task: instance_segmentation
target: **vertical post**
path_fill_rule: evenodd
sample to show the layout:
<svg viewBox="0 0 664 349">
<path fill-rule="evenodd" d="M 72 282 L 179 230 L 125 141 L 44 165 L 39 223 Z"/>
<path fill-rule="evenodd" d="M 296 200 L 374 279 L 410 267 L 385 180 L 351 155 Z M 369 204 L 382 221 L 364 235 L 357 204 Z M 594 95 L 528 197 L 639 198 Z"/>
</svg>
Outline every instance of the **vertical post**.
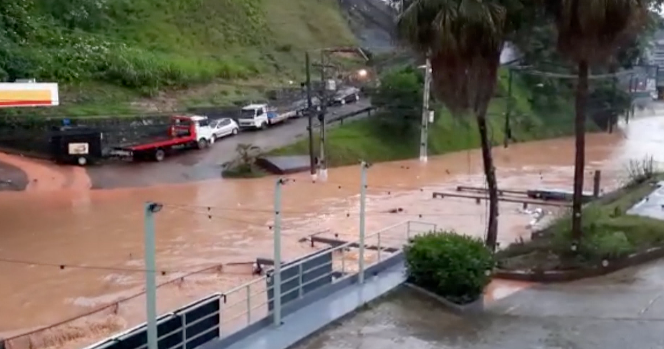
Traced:
<svg viewBox="0 0 664 349">
<path fill-rule="evenodd" d="M 156 287 L 156 252 L 154 214 L 161 208 L 158 204 L 150 202 L 146 202 L 144 212 L 145 217 L 144 228 L 144 253 L 146 292 L 146 307 L 147 329 L 147 339 L 148 349 L 157 349 L 158 345 L 157 340 L 157 332 Z"/>
<path fill-rule="evenodd" d="M 306 85 L 307 107 L 308 130 L 309 144 L 310 170 L 311 175 L 314 180 L 316 173 L 315 164 L 315 159 L 313 145 L 313 117 L 311 87 L 310 60 L 310 56 L 308 52 L 305 53 L 306 71 Z"/>
<path fill-rule="evenodd" d="M 300 263 L 298 266 L 298 297 L 301 298 L 303 297 L 303 284 L 304 280 L 303 275 L 303 263 Z"/>
<path fill-rule="evenodd" d="M 504 128 L 504 148 L 507 148 L 509 144 L 511 138 L 510 119 L 512 103 L 512 90 L 513 74 L 513 70 L 509 67 L 508 83 L 508 95 L 506 101 L 505 123 Z"/>
<path fill-rule="evenodd" d="M 427 57 L 425 67 L 425 78 L 423 92 L 422 118 L 421 125 L 420 153 L 420 162 L 425 163 L 428 161 L 428 156 L 427 152 L 428 132 L 429 106 L 430 93 L 431 77 L 431 68 L 430 59 Z"/>
<path fill-rule="evenodd" d="M 593 196 L 596 198 L 600 197 L 601 171 L 597 169 L 594 173 L 593 184 Z"/>
<path fill-rule="evenodd" d="M 321 80 L 322 84 L 321 107 L 321 113 L 319 117 L 320 125 L 320 150 L 319 163 L 319 172 L 318 179 L 325 181 L 327 178 L 327 171 L 325 155 L 326 131 L 326 122 L 325 118 L 328 104 L 327 97 L 326 64 L 325 59 L 326 55 L 325 50 L 321 50 Z"/>
<path fill-rule="evenodd" d="M 281 191 L 284 180 L 280 178 L 276 180 L 274 199 L 274 238 L 273 242 L 274 248 L 274 258 L 273 281 L 273 293 L 274 297 L 273 302 L 273 320 L 275 326 L 281 326 L 281 245 Z"/>
<path fill-rule="evenodd" d="M 249 284 L 246 286 L 246 290 L 247 304 L 246 302 L 247 310 L 247 325 L 248 327 L 251 323 L 251 311 L 252 307 L 251 300 L 251 290 L 250 288 L 251 284 Z"/>
<path fill-rule="evenodd" d="M 365 261 L 364 257 L 365 253 L 365 239 L 366 235 L 365 228 L 366 192 L 367 184 L 367 176 L 368 164 L 362 160 L 361 165 L 361 177 L 360 200 L 359 232 L 359 258 L 358 256 L 359 270 L 358 279 L 359 283 L 363 283 L 364 281 Z"/>
</svg>

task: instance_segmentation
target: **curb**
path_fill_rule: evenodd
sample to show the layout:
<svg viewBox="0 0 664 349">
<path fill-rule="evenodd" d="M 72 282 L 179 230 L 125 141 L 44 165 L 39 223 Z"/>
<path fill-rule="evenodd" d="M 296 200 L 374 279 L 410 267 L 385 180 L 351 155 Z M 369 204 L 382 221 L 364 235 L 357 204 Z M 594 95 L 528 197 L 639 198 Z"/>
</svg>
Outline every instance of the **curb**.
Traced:
<svg viewBox="0 0 664 349">
<path fill-rule="evenodd" d="M 482 296 L 477 300 L 473 302 L 468 304 L 462 305 L 457 304 L 443 297 L 433 293 L 420 287 L 410 283 L 404 283 L 403 286 L 415 291 L 438 302 L 452 312 L 458 315 L 464 315 L 475 314 L 480 313 L 484 311 L 484 301 Z"/>
<path fill-rule="evenodd" d="M 649 249 L 645 251 L 632 254 L 626 257 L 610 261 L 606 260 L 588 268 L 582 269 L 560 270 L 551 271 L 531 270 L 514 270 L 496 269 L 493 274 L 494 278 L 509 280 L 542 283 L 568 282 L 588 278 L 602 276 L 626 268 L 646 263 L 657 259 L 664 258 L 664 246 L 660 246 Z"/>
</svg>

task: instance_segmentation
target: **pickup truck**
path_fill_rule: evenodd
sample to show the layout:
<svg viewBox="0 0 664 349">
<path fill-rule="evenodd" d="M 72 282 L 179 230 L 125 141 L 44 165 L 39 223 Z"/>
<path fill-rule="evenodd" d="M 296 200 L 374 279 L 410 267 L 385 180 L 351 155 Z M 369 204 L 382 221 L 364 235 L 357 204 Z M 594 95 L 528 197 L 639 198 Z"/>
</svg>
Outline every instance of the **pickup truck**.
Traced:
<svg viewBox="0 0 664 349">
<path fill-rule="evenodd" d="M 265 129 L 270 126 L 287 120 L 296 116 L 297 110 L 279 111 L 277 108 L 271 107 L 266 104 L 251 104 L 242 108 L 240 117 L 238 119 L 239 128 L 261 129 Z"/>
</svg>

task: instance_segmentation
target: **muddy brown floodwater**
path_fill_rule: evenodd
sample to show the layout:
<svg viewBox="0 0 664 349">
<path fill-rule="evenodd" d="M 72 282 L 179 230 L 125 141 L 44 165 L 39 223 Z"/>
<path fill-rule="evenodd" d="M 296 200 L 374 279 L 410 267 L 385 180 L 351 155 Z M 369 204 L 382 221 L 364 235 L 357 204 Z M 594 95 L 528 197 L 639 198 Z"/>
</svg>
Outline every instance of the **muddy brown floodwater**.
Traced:
<svg viewBox="0 0 664 349">
<path fill-rule="evenodd" d="M 122 269 L 141 268 L 143 255 L 143 203 L 148 200 L 165 203 L 165 208 L 157 216 L 157 260 L 159 269 L 168 271 L 159 281 L 176 279 L 188 272 L 224 263 L 249 262 L 258 257 L 270 257 L 272 248 L 271 213 L 275 177 L 252 180 L 219 180 L 131 189 L 89 190 L 90 182 L 84 170 L 77 168 L 57 168 L 47 164 L 3 155 L 0 160 L 23 169 L 31 180 L 25 192 L 0 192 L 0 259 L 36 261 L 46 265 L 0 261 L 0 335 L 10 336 L 67 319 L 142 291 L 144 274 Z M 374 165 L 369 171 L 367 229 L 371 231 L 406 220 L 430 222 L 465 233 L 483 237 L 486 207 L 467 199 L 431 199 L 431 191 L 452 189 L 459 184 L 482 185 L 481 164 L 478 150 L 433 157 L 426 166 L 410 161 Z M 310 252 L 310 248 L 297 242 L 298 238 L 327 228 L 343 236 L 355 236 L 358 218 L 359 167 L 353 166 L 330 170 L 328 183 L 311 183 L 307 175 L 295 175 L 283 192 L 284 255 L 291 258 Z M 500 186 L 504 188 L 571 188 L 574 148 L 572 139 L 556 139 L 495 148 Z M 622 177 L 625 164 L 631 159 L 641 159 L 647 155 L 664 157 L 664 117 L 643 117 L 623 126 L 623 132 L 589 135 L 587 139 L 587 189 L 591 188 L 592 170 L 603 169 L 603 189 L 615 187 Z M 140 299 L 116 309 L 112 318 L 92 318 L 76 325 L 54 329 L 45 345 L 72 347 L 82 346 L 144 320 L 144 309 Z M 215 291 L 222 291 L 250 279 L 247 271 L 239 268 L 236 273 L 211 270 L 161 288 L 159 292 L 159 311 L 171 309 Z M 505 244 L 528 235 L 531 217 L 519 211 L 519 205 L 501 203 L 500 240 Z M 67 267 L 66 265 L 105 266 L 106 270 Z M 386 212 L 400 206 L 404 212 L 392 214 Z"/>
</svg>

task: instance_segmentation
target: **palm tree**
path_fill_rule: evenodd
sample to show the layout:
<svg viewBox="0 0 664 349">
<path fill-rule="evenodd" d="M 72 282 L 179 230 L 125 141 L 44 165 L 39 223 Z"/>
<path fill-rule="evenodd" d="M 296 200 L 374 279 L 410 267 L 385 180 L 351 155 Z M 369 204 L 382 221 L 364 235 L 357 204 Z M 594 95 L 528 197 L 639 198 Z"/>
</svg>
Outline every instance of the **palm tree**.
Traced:
<svg viewBox="0 0 664 349">
<path fill-rule="evenodd" d="M 400 38 L 418 53 L 430 59 L 432 70 L 432 78 L 435 96 L 455 115 L 474 114 L 480 135 L 484 170 L 489 192 L 489 217 L 487 225 L 487 246 L 495 250 L 497 238 L 498 220 L 498 197 L 496 175 L 491 150 L 492 146 L 487 125 L 487 109 L 494 92 L 500 60 L 500 55 L 507 36 L 519 24 L 514 15 L 522 8 L 519 0 L 414 0 L 399 18 L 398 26 Z"/>
<path fill-rule="evenodd" d="M 553 15 L 557 29 L 557 45 L 559 52 L 577 65 L 578 73 L 575 101 L 575 154 L 574 189 L 572 213 L 572 234 L 575 244 L 579 242 L 582 234 L 582 218 L 581 213 L 584 182 L 586 115 L 590 66 L 608 63 L 610 58 L 616 54 L 623 44 L 629 43 L 630 39 L 643 28 L 647 15 L 648 5 L 646 0 L 546 0 L 547 10 Z"/>
</svg>

